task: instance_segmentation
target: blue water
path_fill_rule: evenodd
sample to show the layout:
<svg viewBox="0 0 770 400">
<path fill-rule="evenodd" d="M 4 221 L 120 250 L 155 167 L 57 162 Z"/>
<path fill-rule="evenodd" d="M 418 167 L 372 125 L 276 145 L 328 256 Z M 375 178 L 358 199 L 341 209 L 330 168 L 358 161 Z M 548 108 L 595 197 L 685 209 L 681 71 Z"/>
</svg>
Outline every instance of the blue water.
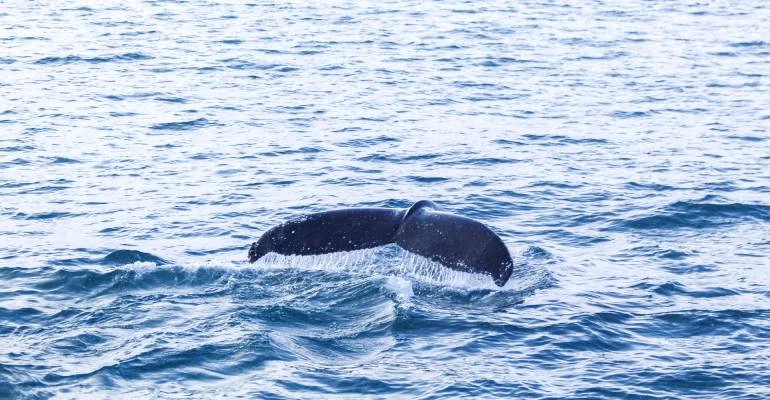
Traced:
<svg viewBox="0 0 770 400">
<path fill-rule="evenodd" d="M 0 13 L 0 398 L 445 398 L 452 397 L 765 399 L 770 395 L 770 5 L 758 1 L 488 2 L 440 1 L 220 3 L 202 2 L 1 2 Z M 445 210 L 487 223 L 505 240 L 518 265 L 512 280 L 501 290 L 482 276 L 452 272 L 391 247 L 346 254 L 304 258 L 271 256 L 253 265 L 246 263 L 248 245 L 269 227 L 298 214 L 355 206 L 407 207 L 419 199 L 431 199 Z"/>
</svg>

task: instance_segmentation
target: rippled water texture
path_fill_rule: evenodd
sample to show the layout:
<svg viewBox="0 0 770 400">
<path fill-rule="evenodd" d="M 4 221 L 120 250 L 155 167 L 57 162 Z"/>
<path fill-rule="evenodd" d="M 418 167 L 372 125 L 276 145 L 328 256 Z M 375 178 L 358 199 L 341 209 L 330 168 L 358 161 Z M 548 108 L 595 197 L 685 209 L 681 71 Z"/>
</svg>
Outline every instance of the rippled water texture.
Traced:
<svg viewBox="0 0 770 400">
<path fill-rule="evenodd" d="M 770 397 L 770 89 L 770 6 L 758 1 L 674 2 L 413 2 L 396 0 L 372 2 L 165 2 L 0 2 L 0 398 L 194 398 L 445 397 L 762 399 Z M 515 276 L 501 291 L 485 277 L 450 272 L 394 248 L 310 258 L 270 257 L 250 266 L 246 261 L 247 246 L 267 228 L 297 214 L 354 206 L 406 207 L 419 199 L 431 199 L 446 210 L 485 222 L 501 235 L 518 262 Z"/>
</svg>

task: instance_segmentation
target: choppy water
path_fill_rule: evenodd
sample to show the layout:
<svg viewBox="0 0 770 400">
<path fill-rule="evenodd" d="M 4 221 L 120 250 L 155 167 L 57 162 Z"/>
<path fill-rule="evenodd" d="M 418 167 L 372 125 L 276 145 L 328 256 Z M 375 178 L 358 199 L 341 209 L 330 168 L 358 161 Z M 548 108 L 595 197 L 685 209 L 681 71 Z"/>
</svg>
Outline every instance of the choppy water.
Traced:
<svg viewBox="0 0 770 400">
<path fill-rule="evenodd" d="M 748 1 L 697 3 L 656 1 L 594 2 L 580 6 L 556 2 L 413 2 L 399 0 L 371 2 L 49 2 L 0 1 L 0 398 L 278 398 L 359 397 L 694 398 L 757 399 L 770 397 L 770 87 L 770 5 Z M 252 266 L 245 262 L 248 244 L 267 228 L 297 214 L 351 206 L 406 207 L 418 199 L 432 199 L 445 209 L 494 226 L 522 265 L 502 291 L 480 277 L 446 272 L 393 248 L 308 259 L 271 257 Z"/>
</svg>

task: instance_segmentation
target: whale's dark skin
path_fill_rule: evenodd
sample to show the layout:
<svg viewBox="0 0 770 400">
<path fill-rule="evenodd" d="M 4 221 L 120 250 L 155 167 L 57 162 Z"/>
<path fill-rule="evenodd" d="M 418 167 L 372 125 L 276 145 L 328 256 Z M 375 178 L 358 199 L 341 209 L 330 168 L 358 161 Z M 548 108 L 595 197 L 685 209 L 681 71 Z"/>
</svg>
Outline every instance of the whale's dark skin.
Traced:
<svg viewBox="0 0 770 400">
<path fill-rule="evenodd" d="M 314 255 L 371 248 L 393 243 L 410 252 L 423 256 L 455 270 L 490 275 L 497 286 L 504 286 L 510 277 L 513 269 L 513 261 L 506 246 L 498 236 L 486 226 L 472 219 L 438 211 L 434 203 L 424 200 L 416 203 L 408 209 L 374 208 L 357 208 L 336 210 L 306 215 L 286 222 L 268 230 L 249 249 L 249 262 L 254 262 L 270 252 L 286 255 Z"/>
</svg>

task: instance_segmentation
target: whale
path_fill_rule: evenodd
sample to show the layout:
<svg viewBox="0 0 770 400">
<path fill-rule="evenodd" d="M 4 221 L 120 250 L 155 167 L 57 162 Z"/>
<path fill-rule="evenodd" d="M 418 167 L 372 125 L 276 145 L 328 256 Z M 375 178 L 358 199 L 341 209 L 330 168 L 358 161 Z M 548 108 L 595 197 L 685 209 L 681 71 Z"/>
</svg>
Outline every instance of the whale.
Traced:
<svg viewBox="0 0 770 400">
<path fill-rule="evenodd" d="M 406 209 L 384 208 L 349 208 L 302 215 L 275 226 L 263 233 L 259 239 L 251 244 L 248 253 L 248 262 L 253 263 L 269 253 L 304 256 L 359 250 L 394 244 L 409 252 L 422 256 L 453 270 L 489 275 L 497 286 L 503 287 L 512 275 L 514 263 L 506 246 L 499 236 L 484 224 L 469 218 L 441 211 L 433 201 L 421 200 Z"/>
</svg>

